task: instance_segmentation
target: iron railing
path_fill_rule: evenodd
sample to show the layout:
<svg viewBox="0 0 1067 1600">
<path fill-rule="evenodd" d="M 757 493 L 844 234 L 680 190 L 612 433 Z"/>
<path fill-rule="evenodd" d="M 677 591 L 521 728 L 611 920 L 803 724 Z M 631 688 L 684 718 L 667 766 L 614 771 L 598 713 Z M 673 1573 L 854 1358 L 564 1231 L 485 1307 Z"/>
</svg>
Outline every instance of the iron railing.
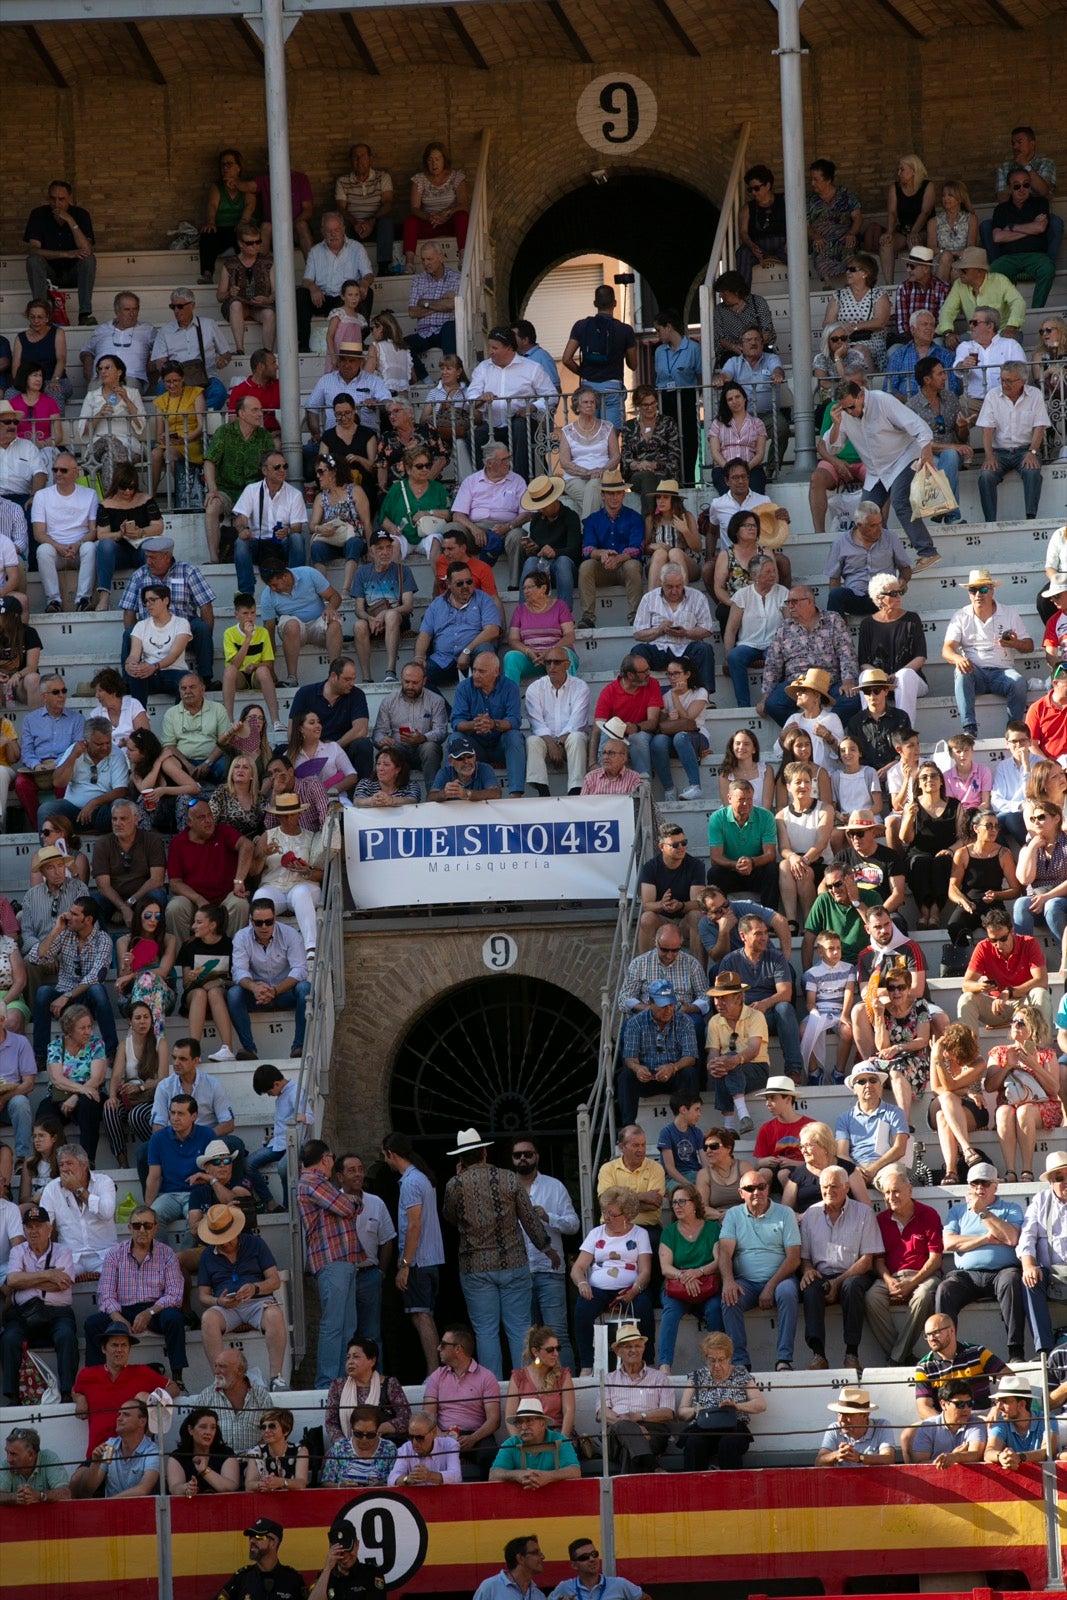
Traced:
<svg viewBox="0 0 1067 1600">
<path fill-rule="evenodd" d="M 577 1128 L 580 1200 L 583 1230 L 587 1232 L 596 1225 L 595 1202 L 595 1169 L 614 1145 L 616 1135 L 613 1085 L 615 1064 L 622 1019 L 618 1005 L 618 993 L 636 948 L 642 901 L 636 891 L 637 875 L 642 864 L 653 857 L 655 851 L 654 834 L 655 815 L 649 786 L 645 783 L 635 798 L 635 829 L 633 843 L 623 882 L 619 886 L 618 911 L 614 936 L 601 993 L 601 1027 L 597 1074 L 589 1100 L 579 1108 Z"/>
</svg>

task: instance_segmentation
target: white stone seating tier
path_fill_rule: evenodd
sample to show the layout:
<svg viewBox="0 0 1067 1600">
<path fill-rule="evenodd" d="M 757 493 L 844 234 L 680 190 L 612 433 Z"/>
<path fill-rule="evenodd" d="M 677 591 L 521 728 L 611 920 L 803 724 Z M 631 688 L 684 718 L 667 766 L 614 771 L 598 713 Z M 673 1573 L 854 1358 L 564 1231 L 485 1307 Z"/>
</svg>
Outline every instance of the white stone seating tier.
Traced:
<svg viewBox="0 0 1067 1600">
<path fill-rule="evenodd" d="M 856 1380 L 853 1370 L 833 1367 L 820 1373 L 778 1373 L 770 1369 L 754 1368 L 753 1378 L 766 1398 L 767 1411 L 750 1419 L 754 1443 L 745 1461 L 745 1467 L 812 1464 L 824 1432 L 834 1419 L 826 1407 L 841 1387 Z M 75 1417 L 73 1406 L 56 1405 L 31 1409 L 0 1408 L 0 1428 L 30 1424 L 40 1431 L 42 1446 L 55 1450 L 71 1471 L 85 1457 L 87 1425 Z M 862 1382 L 872 1395 L 875 1414 L 889 1424 L 898 1443 L 902 1430 L 917 1423 L 910 1370 L 873 1367 L 864 1369 Z M 326 1392 L 313 1390 L 290 1390 L 273 1397 L 294 1414 L 293 1440 L 299 1441 L 307 1430 L 324 1427 Z M 600 1441 L 600 1426 L 597 1417 L 600 1393 L 600 1375 L 577 1380 L 576 1431 Z M 700 1361 L 694 1340 L 692 1347 L 679 1348 L 676 1364 L 676 1404 L 680 1402 L 687 1374 Z M 184 1396 L 174 1408 L 166 1438 L 167 1448 L 174 1448 L 182 1416 L 192 1407 Z M 267 1371 L 260 1350 L 247 1334 L 239 1337 L 251 1364 Z M 1041 1384 L 1038 1364 L 1027 1362 L 1014 1369 L 1036 1388 Z M 418 1408 L 423 1396 L 423 1385 L 404 1385 L 413 1410 Z M 674 1446 L 663 1460 L 667 1466 L 680 1467 L 680 1454 Z M 685 1340 L 693 1318 L 684 1319 L 681 1340 Z M 602 1465 L 598 1459 L 584 1469 L 598 1474 Z M 966 1335 L 979 1332 L 967 1322 Z M 502 1427 L 496 1438 L 502 1442 L 506 1432 Z M 502 1400 L 507 1386 L 501 1385 Z"/>
</svg>

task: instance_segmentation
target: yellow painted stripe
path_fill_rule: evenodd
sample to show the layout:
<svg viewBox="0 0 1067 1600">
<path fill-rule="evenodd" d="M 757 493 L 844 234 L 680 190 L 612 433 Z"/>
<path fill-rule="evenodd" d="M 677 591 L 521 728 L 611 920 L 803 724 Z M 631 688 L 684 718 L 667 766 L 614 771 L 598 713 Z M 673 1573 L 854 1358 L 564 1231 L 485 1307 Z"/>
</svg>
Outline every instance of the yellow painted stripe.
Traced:
<svg viewBox="0 0 1067 1600">
<path fill-rule="evenodd" d="M 917 1501 L 911 1504 L 862 1507 L 862 1515 L 851 1516 L 841 1507 L 770 1507 L 748 1512 L 737 1509 L 672 1511 L 658 1509 L 654 1515 L 627 1515 L 615 1517 L 618 1559 L 683 1559 L 729 1548 L 732 1556 L 758 1555 L 769 1550 L 807 1552 L 861 1550 L 952 1548 L 980 1548 L 1011 1545 L 1045 1547 L 1044 1509 L 1039 1501 L 1002 1501 L 937 1505 Z"/>
<path fill-rule="evenodd" d="M 433 1567 L 470 1564 L 492 1568 L 502 1565 L 503 1544 L 515 1529 L 527 1524 L 536 1528 L 544 1549 L 548 1540 L 553 1550 L 565 1549 L 572 1540 L 592 1532 L 598 1537 L 599 1519 L 595 1516 L 545 1519 L 533 1505 L 525 1519 L 481 1520 L 467 1523 L 429 1522 L 429 1545 L 424 1571 Z M 206 1572 L 227 1572 L 247 1562 L 247 1542 L 238 1534 L 207 1531 L 200 1534 L 182 1532 L 174 1536 L 172 1558 L 175 1577 L 198 1576 Z M 321 1564 L 325 1549 L 323 1528 L 288 1528 L 283 1547 L 284 1561 L 300 1569 L 311 1569 Z"/>
<path fill-rule="evenodd" d="M 0 1564 L 0 1588 L 36 1585 L 44 1591 L 55 1593 L 59 1584 L 75 1587 L 88 1581 L 98 1583 L 109 1579 L 117 1581 L 147 1578 L 159 1572 L 158 1549 L 155 1534 L 130 1536 L 42 1539 L 38 1541 L 20 1541 L 5 1544 L 3 1560 Z"/>
</svg>

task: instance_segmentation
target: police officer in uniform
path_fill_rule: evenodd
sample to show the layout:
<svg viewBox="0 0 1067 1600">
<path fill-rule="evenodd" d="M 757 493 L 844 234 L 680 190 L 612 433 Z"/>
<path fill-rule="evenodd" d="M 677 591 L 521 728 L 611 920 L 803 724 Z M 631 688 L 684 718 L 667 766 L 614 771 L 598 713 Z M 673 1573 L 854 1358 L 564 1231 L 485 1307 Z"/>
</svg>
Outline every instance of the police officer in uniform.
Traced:
<svg viewBox="0 0 1067 1600">
<path fill-rule="evenodd" d="M 284 1534 L 283 1526 L 271 1519 L 262 1516 L 243 1533 L 249 1540 L 250 1564 L 238 1570 L 219 1592 L 218 1600 L 307 1600 L 308 1590 L 302 1575 L 295 1569 L 280 1563 L 278 1553 Z"/>
<path fill-rule="evenodd" d="M 311 1591 L 309 1600 L 384 1600 L 386 1587 L 379 1568 L 358 1560 L 358 1539 L 355 1525 L 344 1519 L 330 1530 L 330 1547 L 326 1562 Z"/>
</svg>

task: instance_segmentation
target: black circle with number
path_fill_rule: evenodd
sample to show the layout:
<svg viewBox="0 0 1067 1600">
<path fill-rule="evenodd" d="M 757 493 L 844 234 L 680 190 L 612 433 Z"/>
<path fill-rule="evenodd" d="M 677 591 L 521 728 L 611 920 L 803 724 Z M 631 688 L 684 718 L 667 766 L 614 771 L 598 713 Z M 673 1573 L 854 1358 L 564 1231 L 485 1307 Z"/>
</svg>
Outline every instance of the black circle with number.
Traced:
<svg viewBox="0 0 1067 1600">
<path fill-rule="evenodd" d="M 346 1520 L 355 1527 L 360 1546 L 359 1559 L 378 1568 L 387 1589 L 398 1588 L 411 1580 L 425 1562 L 428 1546 L 428 1527 L 421 1514 L 406 1496 L 387 1490 L 370 1490 L 344 1505 L 334 1518 L 334 1524 Z"/>
</svg>

